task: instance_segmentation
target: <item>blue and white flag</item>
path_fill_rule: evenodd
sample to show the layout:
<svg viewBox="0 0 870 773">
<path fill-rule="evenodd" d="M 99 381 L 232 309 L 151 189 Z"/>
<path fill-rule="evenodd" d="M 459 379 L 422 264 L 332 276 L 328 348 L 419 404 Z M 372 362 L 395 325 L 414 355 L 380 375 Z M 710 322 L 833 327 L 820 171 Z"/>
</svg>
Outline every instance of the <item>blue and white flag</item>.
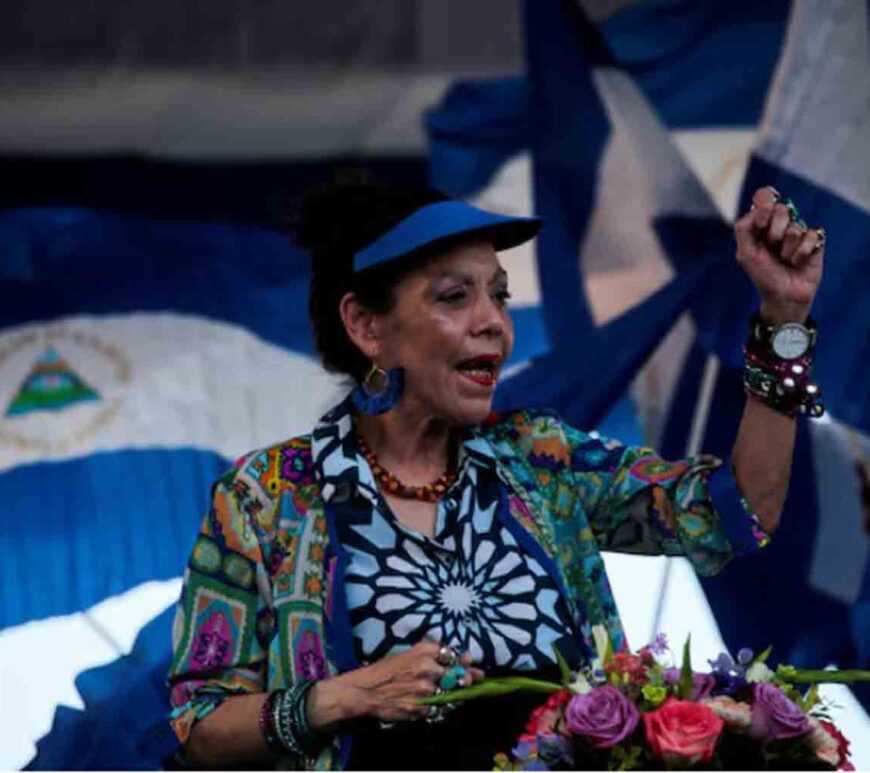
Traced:
<svg viewBox="0 0 870 773">
<path fill-rule="evenodd" d="M 3 560 L 0 629 L 32 619 L 75 612 L 144 581 L 178 576 L 185 563 L 214 478 L 245 451 L 306 431 L 338 391 L 314 358 L 307 323 L 307 258 L 280 233 L 252 227 L 211 224 L 173 224 L 73 210 L 29 210 L 0 214 L 6 249 L 13 247 L 20 260 L 8 264 L 0 288 L 0 494 L 8 516 L 0 524 Z"/>
<path fill-rule="evenodd" d="M 703 184 L 696 177 L 638 86 L 616 61 L 599 31 L 572 0 L 549 0 L 524 4 L 529 73 L 523 78 L 457 84 L 427 122 L 433 142 L 433 182 L 461 195 L 478 191 L 511 156 L 524 148 L 530 152 L 534 211 L 546 221 L 537 242 L 537 277 L 549 349 L 502 386 L 497 398 L 501 406 L 519 403 L 549 405 L 580 426 L 596 426 L 620 397 L 652 353 L 658 349 L 658 385 L 651 397 L 662 416 L 677 372 L 671 363 L 680 361 L 692 337 L 691 325 L 680 316 L 732 241 L 723 219 Z"/>
<path fill-rule="evenodd" d="M 726 641 L 735 646 L 774 647 L 779 660 L 807 666 L 869 667 L 870 663 L 870 538 L 867 525 L 866 442 L 862 436 L 870 427 L 870 368 L 863 354 L 870 345 L 870 309 L 864 301 L 870 277 L 870 30 L 870 13 L 867 2 L 806 0 L 792 6 L 787 41 L 769 94 L 758 142 L 744 182 L 744 196 L 760 185 L 771 184 L 795 202 L 808 224 L 827 228 L 826 272 L 812 313 L 821 329 L 814 370 L 832 419 L 800 424 L 789 495 L 778 534 L 764 553 L 703 582 Z M 740 373 L 740 350 L 746 318 L 757 300 L 736 267 L 724 264 L 717 275 L 718 297 L 702 298 L 692 308 L 704 345 L 722 358 L 704 441 L 705 450 L 727 454 L 744 401 Z M 870 707 L 870 693 L 864 684 L 853 689 L 865 707 Z"/>
</svg>

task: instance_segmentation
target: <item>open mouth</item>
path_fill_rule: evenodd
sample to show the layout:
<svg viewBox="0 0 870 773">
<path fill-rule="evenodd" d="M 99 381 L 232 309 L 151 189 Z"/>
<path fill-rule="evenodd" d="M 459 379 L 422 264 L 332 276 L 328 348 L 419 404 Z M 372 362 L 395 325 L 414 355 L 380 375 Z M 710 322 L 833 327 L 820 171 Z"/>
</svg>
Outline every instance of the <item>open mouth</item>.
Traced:
<svg viewBox="0 0 870 773">
<path fill-rule="evenodd" d="M 456 367 L 461 375 L 481 386 L 488 387 L 493 387 L 496 383 L 502 362 L 502 357 L 495 355 L 483 355 L 478 357 L 472 358 L 459 363 Z"/>
</svg>

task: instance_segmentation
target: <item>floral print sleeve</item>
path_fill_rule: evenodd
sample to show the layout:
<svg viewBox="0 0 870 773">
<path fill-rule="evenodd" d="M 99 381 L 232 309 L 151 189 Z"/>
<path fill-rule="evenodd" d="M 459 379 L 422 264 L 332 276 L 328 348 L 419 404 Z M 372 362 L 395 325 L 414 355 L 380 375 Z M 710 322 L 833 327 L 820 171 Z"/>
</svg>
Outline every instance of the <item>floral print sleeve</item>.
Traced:
<svg viewBox="0 0 870 773">
<path fill-rule="evenodd" d="M 700 575 L 710 575 L 719 571 L 732 557 L 756 551 L 768 542 L 768 536 L 740 493 L 730 465 L 711 455 L 700 454 L 675 462 L 665 461 L 650 448 L 632 447 L 563 425 L 570 448 L 572 472 L 595 538 L 601 549 L 631 553 L 685 555 Z"/>
<path fill-rule="evenodd" d="M 231 472 L 213 486 L 211 507 L 203 521 L 185 573 L 183 587 L 173 627 L 173 659 L 169 674 L 171 712 L 170 721 L 180 741 L 185 744 L 193 726 L 231 695 L 264 691 L 269 632 L 271 628 L 271 606 L 258 588 L 268 587 L 262 581 L 263 563 L 259 539 L 246 511 L 244 486 Z"/>
</svg>

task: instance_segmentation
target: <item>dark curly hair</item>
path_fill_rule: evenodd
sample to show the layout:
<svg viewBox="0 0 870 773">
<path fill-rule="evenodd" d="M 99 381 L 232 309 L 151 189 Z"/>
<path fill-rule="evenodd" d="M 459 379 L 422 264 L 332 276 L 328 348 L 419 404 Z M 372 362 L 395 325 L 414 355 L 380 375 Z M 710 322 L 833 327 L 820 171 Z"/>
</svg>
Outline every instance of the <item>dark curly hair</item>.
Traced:
<svg viewBox="0 0 870 773">
<path fill-rule="evenodd" d="M 310 194 L 303 200 L 296 223 L 296 243 L 310 252 L 312 268 L 309 295 L 309 314 L 316 346 L 325 369 L 361 379 L 371 364 L 349 338 L 339 313 L 339 301 L 348 292 L 354 292 L 362 305 L 374 313 L 388 313 L 394 305 L 394 289 L 399 280 L 425 256 L 420 253 L 354 273 L 353 266 L 354 255 L 412 213 L 426 205 L 449 199 L 446 195 L 433 189 L 421 188 L 400 190 L 369 183 L 335 185 Z"/>
</svg>

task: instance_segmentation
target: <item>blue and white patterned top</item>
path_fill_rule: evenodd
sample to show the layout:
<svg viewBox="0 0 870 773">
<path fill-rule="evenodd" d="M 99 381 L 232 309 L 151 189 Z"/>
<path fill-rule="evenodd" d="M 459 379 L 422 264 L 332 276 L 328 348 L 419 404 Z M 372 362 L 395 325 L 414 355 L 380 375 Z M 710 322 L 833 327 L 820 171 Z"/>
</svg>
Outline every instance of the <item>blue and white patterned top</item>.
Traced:
<svg viewBox="0 0 870 773">
<path fill-rule="evenodd" d="M 506 507 L 506 486 L 498 477 L 494 453 L 485 439 L 475 432 L 469 433 L 459 447 L 457 481 L 439 502 L 433 539 L 398 522 L 378 490 L 368 464 L 357 448 L 349 416 L 341 409 L 327 416 L 315 432 L 315 462 L 341 495 L 329 498 L 339 509 L 336 520 L 338 538 L 348 554 L 345 587 L 355 646 L 360 662 L 372 661 L 405 649 L 425 638 L 471 653 L 474 661 L 488 668 L 537 669 L 555 664 L 554 645 L 572 663 L 582 657 L 574 638 L 570 612 L 554 582 L 538 561 L 524 550 L 503 523 L 499 509 Z"/>
</svg>

